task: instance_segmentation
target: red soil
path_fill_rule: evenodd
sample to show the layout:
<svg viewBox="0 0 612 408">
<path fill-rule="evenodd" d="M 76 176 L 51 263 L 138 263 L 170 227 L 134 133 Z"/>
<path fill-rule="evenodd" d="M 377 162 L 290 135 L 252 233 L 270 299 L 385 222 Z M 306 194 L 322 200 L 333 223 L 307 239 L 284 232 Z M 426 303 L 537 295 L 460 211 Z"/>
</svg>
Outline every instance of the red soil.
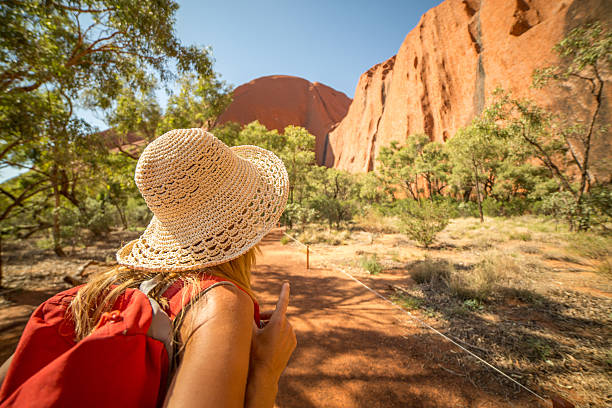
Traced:
<svg viewBox="0 0 612 408">
<path fill-rule="evenodd" d="M 275 231 L 262 241 L 263 256 L 254 272 L 254 288 L 264 308 L 275 304 L 282 281 L 291 281 L 291 297 L 288 314 L 297 336 L 298 346 L 279 384 L 277 407 L 476 407 L 545 406 L 526 393 L 502 384 L 496 374 L 477 367 L 478 372 L 486 374 L 475 378 L 472 364 L 458 358 L 463 353 L 437 335 L 415 326 L 405 315 L 338 271 L 327 269 L 305 269 L 305 254 L 279 244 L 280 231 Z"/>
</svg>

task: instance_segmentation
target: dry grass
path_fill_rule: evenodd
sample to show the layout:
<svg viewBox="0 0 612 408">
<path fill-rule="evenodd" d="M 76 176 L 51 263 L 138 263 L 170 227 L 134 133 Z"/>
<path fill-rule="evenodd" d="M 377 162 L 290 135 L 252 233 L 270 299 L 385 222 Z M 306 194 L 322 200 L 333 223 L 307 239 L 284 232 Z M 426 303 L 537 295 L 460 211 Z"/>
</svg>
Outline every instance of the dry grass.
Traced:
<svg viewBox="0 0 612 408">
<path fill-rule="evenodd" d="M 374 242 L 353 236 L 350 253 L 356 262 L 356 250 L 379 254 L 381 264 L 386 265 L 391 258 L 401 266 L 384 269 L 377 277 L 371 277 L 370 282 L 381 291 L 388 290 L 396 303 L 429 317 L 433 316 L 440 325 L 462 341 L 478 346 L 485 346 L 490 352 L 489 359 L 503 369 L 520 374 L 525 384 L 542 389 L 554 390 L 576 403 L 577 407 L 611 406 L 609 374 L 612 363 L 608 330 L 612 322 L 612 237 L 588 233 L 571 233 L 564 225 L 530 216 L 505 219 L 486 217 L 482 225 L 477 218 L 454 218 L 438 238 L 440 245 L 427 249 L 420 248 L 409 240 L 401 240 L 401 235 L 378 233 Z M 406 279 L 404 269 L 413 280 Z M 571 388 L 573 394 L 563 393 Z"/>
<path fill-rule="evenodd" d="M 508 282 L 514 282 L 523 280 L 526 274 L 525 269 L 512 257 L 497 251 L 489 251 L 481 255 L 480 260 L 470 268 L 457 269 L 446 259 L 425 259 L 414 264 L 410 269 L 410 276 L 417 284 L 426 284 L 442 288 L 447 291 L 453 296 L 463 301 L 472 299 L 481 302 L 488 302 L 492 297 L 499 298 L 507 296 L 510 292 L 505 289 Z"/>
<path fill-rule="evenodd" d="M 497 251 L 490 251 L 482 255 L 481 261 L 470 270 L 464 271 L 457 271 L 451 275 L 448 284 L 450 290 L 454 295 L 463 300 L 474 299 L 484 302 L 488 301 L 492 297 L 503 297 L 504 292 L 499 289 L 509 280 L 519 278 L 523 275 L 523 269 L 513 258 Z"/>
<path fill-rule="evenodd" d="M 586 257 L 595 260 L 602 260 L 612 255 L 612 236 L 602 236 L 591 233 L 574 233 L 568 241 L 569 245 L 568 249 L 577 255 Z"/>
<path fill-rule="evenodd" d="M 556 261 L 566 262 L 578 264 L 584 264 L 583 259 L 571 253 L 568 253 L 567 250 L 559 249 L 553 249 L 545 252 L 541 255 L 544 259 Z"/>
<path fill-rule="evenodd" d="M 608 256 L 602 261 L 597 265 L 596 270 L 599 273 L 610 278 L 612 278 L 612 256 Z M 612 354 L 612 349 L 611 352 Z"/>
<path fill-rule="evenodd" d="M 331 230 L 316 226 L 308 226 L 295 238 L 307 245 L 316 244 L 326 244 L 335 246 L 345 244 L 350 240 L 351 232 L 347 230 Z"/>
<path fill-rule="evenodd" d="M 423 284 L 430 284 L 443 283 L 447 282 L 454 270 L 452 264 L 445 260 L 439 260 L 425 259 L 414 264 L 410 270 L 410 276 L 416 283 Z"/>
<path fill-rule="evenodd" d="M 377 214 L 374 210 L 370 210 L 365 215 L 356 217 L 356 224 L 365 231 L 373 233 L 386 233 L 390 234 L 399 232 L 399 219 L 396 217 L 384 217 Z"/>
</svg>

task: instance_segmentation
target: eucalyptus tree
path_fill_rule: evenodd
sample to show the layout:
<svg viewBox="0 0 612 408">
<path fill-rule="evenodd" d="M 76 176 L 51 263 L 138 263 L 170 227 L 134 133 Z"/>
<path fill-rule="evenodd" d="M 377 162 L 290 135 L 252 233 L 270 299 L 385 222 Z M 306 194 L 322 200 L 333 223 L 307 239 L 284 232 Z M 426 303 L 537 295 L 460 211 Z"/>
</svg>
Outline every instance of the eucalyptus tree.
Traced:
<svg viewBox="0 0 612 408">
<path fill-rule="evenodd" d="M 28 182 L 12 184 L 0 190 L 2 197 L 0 213 L 5 219 L 16 209 L 27 205 L 28 201 L 49 192 L 54 208 L 67 204 L 84 211 L 83 195 L 95 173 L 96 157 L 102 150 L 100 136 L 92 127 L 77 118 L 77 107 L 109 109 L 126 86 L 137 92 L 150 86 L 146 72 L 154 75 L 163 83 L 167 83 L 179 75 L 194 71 L 201 76 L 210 76 L 212 72 L 211 58 L 207 49 L 183 45 L 175 35 L 174 26 L 178 4 L 170 0 L 139 2 L 127 0 L 7 0 L 0 3 L 0 167 L 18 167 L 28 171 Z M 59 236 L 58 217 L 53 215 L 52 229 L 56 253 L 62 254 Z"/>
</svg>

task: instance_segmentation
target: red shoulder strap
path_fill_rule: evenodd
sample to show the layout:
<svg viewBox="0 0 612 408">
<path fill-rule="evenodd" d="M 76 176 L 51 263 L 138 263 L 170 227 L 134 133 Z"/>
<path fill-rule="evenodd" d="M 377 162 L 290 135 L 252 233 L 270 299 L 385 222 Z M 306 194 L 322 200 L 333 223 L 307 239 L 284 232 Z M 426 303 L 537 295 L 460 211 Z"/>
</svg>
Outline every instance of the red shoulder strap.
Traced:
<svg viewBox="0 0 612 408">
<path fill-rule="evenodd" d="M 183 280 L 179 279 L 168 288 L 162 295 L 162 296 L 168 300 L 168 306 L 164 309 L 173 321 L 176 318 L 184 307 L 190 304 L 191 298 L 191 291 L 189 286 L 185 286 L 185 282 Z M 245 289 L 231 281 L 214 275 L 205 275 L 200 282 L 201 291 L 196 295 L 199 297 L 214 286 L 225 284 L 231 284 L 247 294 L 249 293 Z M 254 319 L 259 328 L 260 322 L 260 315 L 259 306 L 256 300 L 252 298 L 254 305 Z"/>
</svg>

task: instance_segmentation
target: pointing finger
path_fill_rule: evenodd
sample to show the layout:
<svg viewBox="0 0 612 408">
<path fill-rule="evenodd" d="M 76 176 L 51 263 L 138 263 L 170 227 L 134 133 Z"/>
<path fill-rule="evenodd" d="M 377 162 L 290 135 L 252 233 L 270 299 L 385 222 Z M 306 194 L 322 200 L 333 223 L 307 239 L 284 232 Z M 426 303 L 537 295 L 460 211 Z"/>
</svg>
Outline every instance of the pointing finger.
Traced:
<svg viewBox="0 0 612 408">
<path fill-rule="evenodd" d="M 278 301 L 276 307 L 275 311 L 272 317 L 278 316 L 276 317 L 279 318 L 285 315 L 289 302 L 290 286 L 288 282 L 284 282 L 282 286 Z"/>
</svg>

